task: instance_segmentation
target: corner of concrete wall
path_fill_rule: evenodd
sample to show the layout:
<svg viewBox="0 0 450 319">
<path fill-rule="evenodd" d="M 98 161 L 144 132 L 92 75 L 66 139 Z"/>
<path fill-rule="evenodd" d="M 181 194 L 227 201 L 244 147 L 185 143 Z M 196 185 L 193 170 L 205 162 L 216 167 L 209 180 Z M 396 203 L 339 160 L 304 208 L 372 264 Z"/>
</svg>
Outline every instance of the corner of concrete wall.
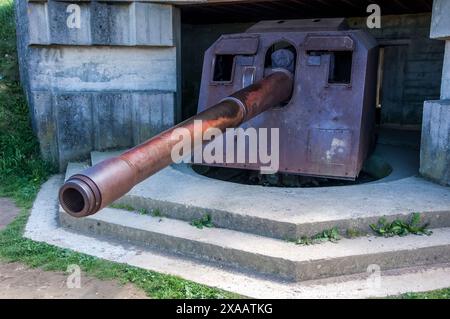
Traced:
<svg viewBox="0 0 450 319">
<path fill-rule="evenodd" d="M 441 100 L 433 101 L 426 101 L 424 105 L 422 129 L 422 136 L 420 156 L 420 171 L 421 175 L 432 180 L 444 185 L 450 186 L 450 20 L 449 16 L 450 10 L 450 1 L 446 0 L 434 0 L 431 28 L 430 34 L 431 38 L 445 40 L 446 42 L 442 75 Z"/>
<path fill-rule="evenodd" d="M 430 38 L 435 39 L 446 40 L 450 40 L 450 36 L 448 32 L 450 29 L 450 1 L 446 0 L 433 0 L 432 19 L 430 33 Z"/>
<path fill-rule="evenodd" d="M 424 105 L 420 159 L 420 174 L 427 178 L 444 185 L 450 186 L 450 100 L 438 100 L 436 101 L 426 101 Z"/>
<path fill-rule="evenodd" d="M 117 2 L 78 1 L 74 2 L 47 0 L 36 1 L 16 0 L 18 39 L 18 50 L 22 84 L 27 94 L 34 128 L 40 143 L 41 152 L 45 159 L 57 165 L 63 170 L 69 161 L 86 159 L 91 151 L 130 147 L 147 139 L 174 124 L 180 109 L 180 51 L 179 38 L 180 18 L 178 10 L 171 5 L 137 1 Z M 68 5 L 78 5 L 77 9 L 68 10 Z M 67 21 L 75 11 L 75 20 Z"/>
<path fill-rule="evenodd" d="M 179 8 L 173 7 L 173 28 L 174 40 L 176 48 L 176 61 L 177 77 L 176 104 L 177 106 L 175 112 L 175 122 L 178 123 L 182 121 L 182 79 L 181 70 L 182 52 L 181 47 L 182 49 L 181 36 L 182 38 L 181 31 L 181 14 Z"/>
</svg>

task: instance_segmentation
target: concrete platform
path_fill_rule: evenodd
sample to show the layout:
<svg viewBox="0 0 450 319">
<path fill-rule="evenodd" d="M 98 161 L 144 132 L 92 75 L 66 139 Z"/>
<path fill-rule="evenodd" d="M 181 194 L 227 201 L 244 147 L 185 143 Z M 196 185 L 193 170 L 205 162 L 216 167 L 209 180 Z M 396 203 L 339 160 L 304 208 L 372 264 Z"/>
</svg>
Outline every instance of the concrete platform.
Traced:
<svg viewBox="0 0 450 319">
<path fill-rule="evenodd" d="M 370 232 L 369 225 L 376 222 L 381 217 L 387 215 L 388 219 L 407 218 L 412 212 L 419 212 L 432 228 L 450 227 L 450 188 L 438 185 L 416 176 L 418 168 L 418 150 L 387 145 L 382 145 L 379 151 L 387 156 L 393 156 L 392 160 L 388 158 L 394 169 L 392 175 L 372 183 L 362 185 L 313 188 L 276 188 L 239 184 L 211 179 L 197 174 L 187 166 L 181 165 L 168 167 L 135 187 L 118 202 L 139 209 L 157 209 L 164 215 L 171 218 L 189 221 L 210 213 L 215 226 L 270 237 L 282 239 L 310 236 L 329 228 L 337 227 L 344 232 L 350 228 Z M 101 153 L 95 152 L 91 154 L 93 164 L 118 153 Z M 83 168 L 71 163 L 66 174 L 68 177 Z"/>
<path fill-rule="evenodd" d="M 364 272 L 373 263 L 385 270 L 450 262 L 450 189 L 428 182 L 415 175 L 418 168 L 417 149 L 396 145 L 380 144 L 376 150 L 377 156 L 383 156 L 393 167 L 393 173 L 382 180 L 362 185 L 314 188 L 275 188 L 245 185 L 211 179 L 197 174 L 186 165 L 175 165 L 164 170 L 138 185 L 118 202 L 139 209 L 153 210 L 158 209 L 165 218 L 153 217 L 119 209 L 107 208 L 96 214 L 82 219 L 73 218 L 60 210 L 59 219 L 62 226 L 79 232 L 127 242 L 178 255 L 237 269 L 241 269 L 280 279 L 299 281 L 312 280 Z M 310 236 L 329 228 L 338 227 L 343 234 L 348 229 L 371 232 L 369 226 L 383 216 L 407 219 L 412 212 L 420 212 L 423 218 L 434 230 L 434 236 L 414 236 L 390 238 L 367 236 L 354 239 L 343 239 L 337 244 L 331 243 L 309 246 L 299 246 L 285 240 Z M 200 230 L 186 223 L 205 214 L 210 214 L 217 228 Z M 91 160 L 93 165 L 120 152 L 107 153 L 93 152 Z M 68 167 L 66 178 L 88 166 L 88 165 L 72 163 Z"/>
<path fill-rule="evenodd" d="M 392 269 L 413 266 L 450 262 L 450 228 L 434 229 L 433 236 L 413 236 L 386 238 L 369 236 L 353 239 L 343 239 L 337 243 L 326 243 L 307 246 L 301 246 L 291 242 L 220 228 L 211 228 L 197 229 L 186 222 L 167 218 L 144 216 L 137 213 L 116 209 L 106 208 L 99 213 L 82 219 L 73 218 L 64 212 L 59 213 L 62 226 L 89 234 L 99 235 L 136 244 L 142 244 L 161 251 L 173 253 L 247 270 L 288 280 L 301 281 L 365 272 L 369 265 L 375 264 L 384 269 Z"/>
<path fill-rule="evenodd" d="M 408 292 L 414 292 L 438 289 L 450 286 L 450 264 L 439 264 L 390 270 L 371 265 L 364 273 L 317 280 L 297 282 L 289 282 L 277 280 L 250 272 L 234 268 L 224 267 L 217 264 L 160 252 L 151 248 L 140 245 L 135 245 L 94 235 L 85 235 L 62 228 L 58 223 L 58 214 L 57 191 L 63 180 L 62 176 L 54 176 L 44 184 L 37 197 L 32 209 L 26 228 L 24 236 L 33 240 L 46 242 L 53 245 L 85 253 L 109 260 L 123 263 L 151 270 L 178 276 L 204 284 L 235 292 L 246 296 L 258 298 L 357 298 L 380 297 Z M 435 230 L 435 235 L 447 237 L 447 230 Z M 382 240 L 392 248 L 396 250 L 396 242 L 390 242 L 388 238 Z M 416 237 L 423 239 L 437 240 L 432 237 Z M 416 238 L 413 236 L 408 236 L 403 239 Z M 381 246 L 377 245 L 373 248 L 379 250 Z M 130 211 L 124 213 L 133 215 Z M 402 247 L 407 249 L 407 244 Z"/>
</svg>

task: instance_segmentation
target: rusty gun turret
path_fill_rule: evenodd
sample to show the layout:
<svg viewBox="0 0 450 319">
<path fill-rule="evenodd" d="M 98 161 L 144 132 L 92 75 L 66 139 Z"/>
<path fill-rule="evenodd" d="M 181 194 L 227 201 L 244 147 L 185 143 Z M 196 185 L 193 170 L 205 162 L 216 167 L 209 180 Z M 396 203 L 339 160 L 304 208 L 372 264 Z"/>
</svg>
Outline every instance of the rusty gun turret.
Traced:
<svg viewBox="0 0 450 319">
<path fill-rule="evenodd" d="M 94 214 L 127 193 L 134 186 L 162 169 L 173 163 L 171 156 L 172 148 L 180 141 L 172 133 L 178 128 L 187 129 L 190 133 L 192 143 L 201 134 L 210 128 L 217 128 L 223 132 L 228 128 L 234 128 L 251 119 L 263 112 L 288 100 L 293 92 L 293 75 L 285 69 L 273 69 L 269 75 L 247 87 L 240 90 L 211 107 L 116 157 L 105 160 L 81 172 L 70 177 L 61 187 L 59 193 L 59 202 L 66 212 L 75 217 L 82 217 Z M 194 120 L 202 120 L 201 133 L 194 130 Z"/>
</svg>

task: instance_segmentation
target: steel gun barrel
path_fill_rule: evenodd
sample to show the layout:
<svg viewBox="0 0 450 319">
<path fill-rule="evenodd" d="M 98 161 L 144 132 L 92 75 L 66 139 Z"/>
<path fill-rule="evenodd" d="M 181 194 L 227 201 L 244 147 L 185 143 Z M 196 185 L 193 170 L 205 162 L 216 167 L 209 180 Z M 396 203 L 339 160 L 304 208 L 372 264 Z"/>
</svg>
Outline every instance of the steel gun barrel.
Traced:
<svg viewBox="0 0 450 319">
<path fill-rule="evenodd" d="M 70 177 L 62 186 L 59 191 L 59 202 L 66 212 L 75 217 L 83 217 L 94 214 L 124 195 L 137 184 L 164 168 L 173 163 L 171 153 L 174 146 L 179 142 L 179 138 L 173 136 L 174 131 L 179 128 L 187 129 L 190 133 L 191 143 L 201 134 L 210 128 L 217 128 L 223 132 L 228 128 L 234 128 L 251 119 L 261 113 L 288 100 L 292 94 L 293 84 L 293 75 L 285 69 L 273 69 L 271 74 L 249 86 L 244 88 L 204 111 L 161 133 L 116 157 L 105 160 Z M 202 128 L 200 132 L 194 129 L 194 120 L 202 120 Z"/>
</svg>

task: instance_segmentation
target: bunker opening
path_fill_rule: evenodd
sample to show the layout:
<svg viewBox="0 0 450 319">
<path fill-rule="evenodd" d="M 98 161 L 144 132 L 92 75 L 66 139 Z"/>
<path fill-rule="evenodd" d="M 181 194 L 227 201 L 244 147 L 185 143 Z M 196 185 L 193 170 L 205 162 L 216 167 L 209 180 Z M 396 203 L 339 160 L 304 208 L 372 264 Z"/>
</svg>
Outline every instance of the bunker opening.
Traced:
<svg viewBox="0 0 450 319">
<path fill-rule="evenodd" d="M 352 58 L 353 54 L 352 51 L 335 51 L 330 53 L 329 74 L 328 79 L 328 83 L 333 84 L 350 84 L 351 80 L 352 66 Z"/>
<path fill-rule="evenodd" d="M 229 82 L 232 80 L 232 76 L 234 67 L 235 55 L 216 55 L 214 63 L 214 68 L 213 81 L 216 82 Z"/>
</svg>

